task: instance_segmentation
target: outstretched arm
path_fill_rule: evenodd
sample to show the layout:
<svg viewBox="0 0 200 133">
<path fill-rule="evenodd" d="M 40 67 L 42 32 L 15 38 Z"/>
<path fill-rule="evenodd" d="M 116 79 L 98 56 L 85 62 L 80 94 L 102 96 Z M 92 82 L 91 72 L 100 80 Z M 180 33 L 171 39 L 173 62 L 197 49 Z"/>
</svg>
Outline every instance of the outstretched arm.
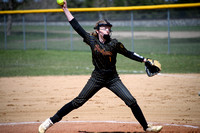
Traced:
<svg viewBox="0 0 200 133">
<path fill-rule="evenodd" d="M 117 45 L 118 53 L 119 53 L 133 60 L 135 60 L 141 62 L 146 62 L 146 58 L 143 57 L 139 55 L 134 52 L 132 52 L 126 49 L 122 43 L 120 42 L 118 42 Z"/>
<path fill-rule="evenodd" d="M 67 1 L 64 1 L 64 6 L 63 4 L 62 8 L 69 22 L 74 18 L 70 11 L 68 9 L 67 5 Z"/>
<path fill-rule="evenodd" d="M 68 9 L 67 5 L 67 1 L 65 1 L 63 6 L 61 6 L 69 22 L 73 28 L 82 38 L 87 39 L 89 35 L 81 26 L 71 13 Z"/>
</svg>

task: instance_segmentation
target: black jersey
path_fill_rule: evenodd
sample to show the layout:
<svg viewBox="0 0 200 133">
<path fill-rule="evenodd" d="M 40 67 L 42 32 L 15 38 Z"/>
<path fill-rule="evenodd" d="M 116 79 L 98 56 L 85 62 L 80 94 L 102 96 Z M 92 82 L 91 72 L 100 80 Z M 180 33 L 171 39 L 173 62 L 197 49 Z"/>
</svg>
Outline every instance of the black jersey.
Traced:
<svg viewBox="0 0 200 133">
<path fill-rule="evenodd" d="M 86 32 L 80 25 L 75 18 L 71 20 L 70 23 L 76 32 L 82 37 L 84 42 L 90 46 L 92 53 L 92 60 L 94 67 L 95 65 L 95 70 L 102 72 L 108 72 L 113 71 L 111 72 L 116 72 L 116 61 L 117 53 L 119 53 L 131 59 L 141 62 L 143 62 L 144 58 L 144 57 L 137 55 L 137 54 L 126 49 L 122 43 L 115 39 L 111 39 L 106 41 L 104 44 L 100 42 L 98 38 Z"/>
</svg>

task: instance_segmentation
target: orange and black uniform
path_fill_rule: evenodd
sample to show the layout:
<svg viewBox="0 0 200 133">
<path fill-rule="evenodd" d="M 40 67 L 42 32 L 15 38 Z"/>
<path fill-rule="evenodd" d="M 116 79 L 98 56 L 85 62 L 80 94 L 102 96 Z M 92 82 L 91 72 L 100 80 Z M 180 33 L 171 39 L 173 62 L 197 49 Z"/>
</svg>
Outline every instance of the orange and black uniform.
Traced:
<svg viewBox="0 0 200 133">
<path fill-rule="evenodd" d="M 94 69 L 90 78 L 85 86 L 82 90 L 79 95 L 70 102 L 63 106 L 51 119 L 53 123 L 60 121 L 63 117 L 73 110 L 78 108 L 84 104 L 87 101 L 96 93 L 102 88 L 105 87 L 112 91 L 114 93 L 120 98 L 124 101 L 127 106 L 130 107 L 133 113 L 136 118 L 140 123 L 143 126 L 144 130 L 147 128 L 147 123 L 140 108 L 137 103 L 135 98 L 133 97 L 129 91 L 124 85 L 120 79 L 116 70 L 116 63 L 117 53 L 121 54 L 131 59 L 141 62 L 143 62 L 144 58 L 143 57 L 138 55 L 133 52 L 129 51 L 125 48 L 123 44 L 114 39 L 107 40 L 104 44 L 100 42 L 98 38 L 86 32 L 74 18 L 70 22 L 70 23 L 76 32 L 82 37 L 84 42 L 90 46 L 92 54 L 92 61 L 95 68 Z"/>
</svg>

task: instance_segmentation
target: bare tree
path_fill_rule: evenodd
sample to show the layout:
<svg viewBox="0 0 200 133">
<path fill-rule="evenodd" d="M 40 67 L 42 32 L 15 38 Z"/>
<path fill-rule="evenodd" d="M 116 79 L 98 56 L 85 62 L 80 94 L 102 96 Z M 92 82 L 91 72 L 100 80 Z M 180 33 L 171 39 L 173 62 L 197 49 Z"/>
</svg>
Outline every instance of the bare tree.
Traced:
<svg viewBox="0 0 200 133">
<path fill-rule="evenodd" d="M 10 36 L 11 35 L 12 21 L 12 15 L 10 14 L 8 14 L 7 23 L 7 36 Z M 13 8 L 12 0 L 9 0 L 8 5 L 9 10 L 12 10 Z"/>
<path fill-rule="evenodd" d="M 27 1 L 28 0 L 4 0 L 0 2 L 0 6 L 1 10 L 15 10 L 21 5 Z M 12 23 L 12 16 L 13 15 L 9 14 L 7 16 L 7 34 L 8 36 L 11 35 Z"/>
</svg>

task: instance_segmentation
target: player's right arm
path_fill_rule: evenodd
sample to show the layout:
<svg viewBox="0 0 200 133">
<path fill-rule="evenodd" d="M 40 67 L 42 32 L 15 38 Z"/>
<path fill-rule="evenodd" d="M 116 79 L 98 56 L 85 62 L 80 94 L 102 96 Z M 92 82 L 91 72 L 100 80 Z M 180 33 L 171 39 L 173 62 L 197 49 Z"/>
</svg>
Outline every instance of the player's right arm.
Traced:
<svg viewBox="0 0 200 133">
<path fill-rule="evenodd" d="M 64 6 L 63 4 L 62 8 L 69 22 L 73 19 L 74 19 L 74 17 L 68 9 L 67 5 L 67 1 L 64 1 Z"/>
<path fill-rule="evenodd" d="M 88 37 L 89 33 L 88 33 L 82 28 L 78 22 L 71 13 L 68 9 L 67 5 L 67 1 L 65 1 L 63 6 L 62 7 L 63 10 L 69 22 L 72 26 L 75 31 L 83 38 L 86 39 Z"/>
</svg>

